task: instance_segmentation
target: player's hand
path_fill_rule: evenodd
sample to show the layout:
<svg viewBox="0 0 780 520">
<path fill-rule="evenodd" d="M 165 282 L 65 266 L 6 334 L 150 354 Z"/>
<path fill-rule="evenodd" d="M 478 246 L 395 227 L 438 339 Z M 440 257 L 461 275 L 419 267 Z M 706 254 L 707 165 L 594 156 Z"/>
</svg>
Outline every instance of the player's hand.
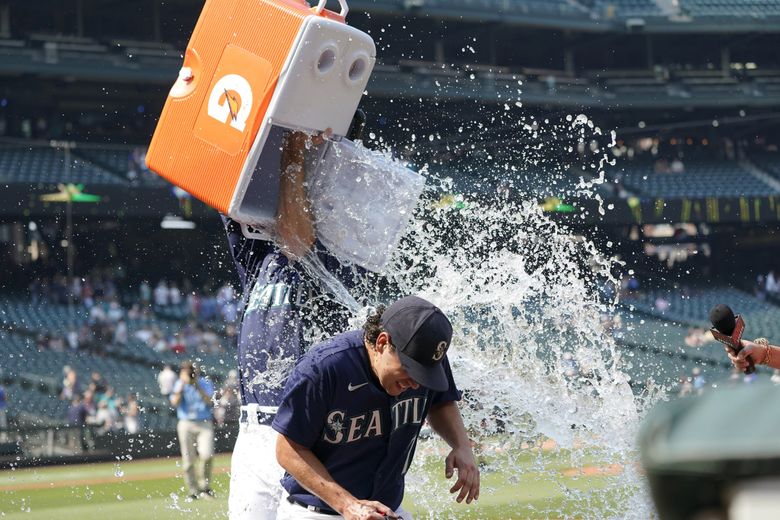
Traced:
<svg viewBox="0 0 780 520">
<path fill-rule="evenodd" d="M 314 146 L 318 146 L 322 144 L 327 140 L 331 138 L 333 134 L 332 130 L 330 127 L 318 134 L 311 137 L 311 142 Z"/>
<path fill-rule="evenodd" d="M 766 347 L 746 340 L 741 340 L 742 349 L 736 355 L 730 347 L 726 346 L 724 349 L 735 368 L 743 372 L 750 364 L 750 360 L 754 364 L 758 364 L 764 360 L 766 351 Z"/>
<path fill-rule="evenodd" d="M 451 451 L 445 460 L 445 477 L 448 479 L 452 477 L 456 468 L 458 479 L 450 489 L 450 493 L 454 493 L 459 492 L 456 501 L 460 503 L 465 499 L 467 504 L 479 498 L 480 478 L 480 472 L 473 453 L 469 445 Z"/>
<path fill-rule="evenodd" d="M 397 518 L 393 510 L 381 503 L 376 501 L 364 500 L 354 500 L 347 505 L 341 513 L 344 519 L 349 520 L 385 520 L 385 518 Z"/>
<path fill-rule="evenodd" d="M 292 158 L 301 157 L 305 150 L 310 146 L 319 146 L 332 137 L 333 133 L 330 127 L 322 132 L 312 135 L 298 131 L 291 132 L 288 138 L 288 144 L 284 151 L 292 154 Z"/>
</svg>

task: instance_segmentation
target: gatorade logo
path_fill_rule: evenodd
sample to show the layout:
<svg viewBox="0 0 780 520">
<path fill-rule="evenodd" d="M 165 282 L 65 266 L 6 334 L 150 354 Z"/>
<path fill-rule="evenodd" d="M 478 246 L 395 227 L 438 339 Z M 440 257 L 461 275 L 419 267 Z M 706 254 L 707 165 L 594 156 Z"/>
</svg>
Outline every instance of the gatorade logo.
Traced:
<svg viewBox="0 0 780 520">
<path fill-rule="evenodd" d="M 219 79 L 211 92 L 208 102 L 208 115 L 221 122 L 226 123 L 242 133 L 246 126 L 246 122 L 249 116 L 253 101 L 252 89 L 250 83 L 243 77 L 237 74 L 229 74 Z"/>
<path fill-rule="evenodd" d="M 259 114 L 261 102 L 270 82 L 272 69 L 271 64 L 266 60 L 235 45 L 227 45 L 208 87 L 208 93 L 195 123 L 194 133 L 198 137 L 232 155 L 240 153 L 247 138 L 247 133 L 261 114 Z M 249 142 L 244 152 L 248 151 Z"/>
</svg>

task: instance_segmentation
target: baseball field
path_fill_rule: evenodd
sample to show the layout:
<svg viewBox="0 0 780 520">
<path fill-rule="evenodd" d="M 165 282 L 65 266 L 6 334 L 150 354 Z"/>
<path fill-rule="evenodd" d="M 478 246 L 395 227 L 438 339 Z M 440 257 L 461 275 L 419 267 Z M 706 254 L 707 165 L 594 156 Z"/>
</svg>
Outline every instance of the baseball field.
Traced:
<svg viewBox="0 0 780 520">
<path fill-rule="evenodd" d="M 7 519 L 118 519 L 227 518 L 230 455 L 216 456 L 214 468 L 214 489 L 218 498 L 211 500 L 185 501 L 178 458 L 11 470 L 0 472 L 0 517 Z M 571 467 L 571 459 L 564 450 L 541 455 L 530 453 L 513 458 L 511 477 L 504 471 L 483 470 L 481 495 L 478 505 L 462 506 L 441 498 L 445 483 L 440 459 L 428 458 L 423 467 L 416 470 L 422 479 L 410 478 L 405 505 L 417 518 L 502 520 L 533 518 L 574 518 L 593 515 L 585 512 L 609 510 L 615 515 L 614 504 L 620 503 L 620 491 L 605 491 L 611 488 L 626 490 L 616 485 L 621 477 L 622 468 L 615 465 L 600 465 L 586 456 L 583 466 Z M 420 500 L 421 494 L 435 492 L 440 498 L 432 500 Z M 427 478 L 431 484 L 424 486 L 414 484 Z"/>
</svg>

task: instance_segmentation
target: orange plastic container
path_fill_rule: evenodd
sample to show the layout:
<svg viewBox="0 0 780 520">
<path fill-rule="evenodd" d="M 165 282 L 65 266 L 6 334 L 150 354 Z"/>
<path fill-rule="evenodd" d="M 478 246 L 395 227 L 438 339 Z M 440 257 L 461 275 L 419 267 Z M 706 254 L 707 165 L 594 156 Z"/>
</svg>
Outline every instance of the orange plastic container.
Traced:
<svg viewBox="0 0 780 520">
<path fill-rule="evenodd" d="M 297 0 L 207 0 L 187 48 L 182 69 L 169 94 L 146 157 L 150 169 L 209 205 L 243 223 L 268 227 L 272 226 L 278 192 L 277 155 L 283 129 L 292 129 L 316 132 L 331 128 L 335 135 L 344 135 L 363 92 L 375 60 L 375 45 L 368 35 L 343 23 L 348 9 L 343 0 L 339 14 L 324 9 L 324 0 L 316 8 Z"/>
</svg>

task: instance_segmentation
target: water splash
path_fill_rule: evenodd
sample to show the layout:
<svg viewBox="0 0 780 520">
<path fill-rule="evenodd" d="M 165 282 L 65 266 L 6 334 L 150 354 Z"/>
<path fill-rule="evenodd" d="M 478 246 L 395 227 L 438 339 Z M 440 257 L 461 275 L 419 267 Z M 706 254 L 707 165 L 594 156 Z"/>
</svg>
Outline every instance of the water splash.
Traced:
<svg viewBox="0 0 780 520">
<path fill-rule="evenodd" d="M 465 392 L 461 410 L 487 478 L 480 505 L 467 508 L 454 503 L 446 489 L 452 484 L 441 478 L 432 478 L 426 466 L 435 454 L 439 464 L 446 450 L 439 441 L 421 443 L 407 482 L 414 501 L 434 519 L 462 516 L 479 519 L 492 493 L 511 491 L 524 509 L 503 510 L 504 517 L 645 518 L 653 514 L 645 484 L 638 471 L 635 438 L 640 418 L 653 395 L 634 396 L 621 354 L 609 332 L 600 326 L 602 316 L 614 314 L 617 301 L 599 298 L 599 289 L 606 283 L 617 284 L 613 274 L 619 262 L 602 254 L 593 242 L 544 214 L 537 201 L 546 197 L 582 197 L 597 201 L 599 214 L 605 213 L 601 188 L 608 182 L 604 170 L 613 162 L 605 151 L 616 142 L 613 131 L 608 136 L 585 115 L 567 115 L 558 122 L 526 116 L 515 117 L 509 104 L 504 114 L 458 126 L 459 143 L 433 135 L 402 153 L 406 156 L 426 156 L 429 164 L 422 170 L 430 182 L 384 277 L 372 277 L 348 291 L 318 264 L 306 261 L 306 267 L 354 314 L 353 325 L 362 325 L 369 306 L 408 294 L 418 294 L 438 304 L 453 321 L 454 335 L 450 358 L 459 388 Z M 532 502 L 521 501 L 524 486 L 544 486 L 547 494 Z M 433 147 L 421 155 L 422 146 Z"/>
<path fill-rule="evenodd" d="M 653 514 L 645 483 L 638 471 L 635 438 L 641 415 L 655 396 L 635 397 L 614 339 L 600 325 L 602 316 L 615 313 L 616 300 L 602 301 L 598 290 L 605 283 L 616 283 L 613 273 L 620 262 L 602 255 L 594 243 L 553 220 L 539 208 L 538 197 L 563 194 L 597 200 L 599 214 L 605 213 L 599 189 L 607 180 L 603 169 L 614 163 L 605 151 L 616 142 L 612 131 L 605 143 L 597 141 L 604 133 L 582 114 L 557 122 L 521 119 L 514 127 L 540 143 L 560 142 L 561 149 L 542 143 L 522 149 L 509 141 L 497 146 L 470 146 L 477 154 L 458 173 L 461 181 L 430 175 L 428 189 L 386 275 L 385 302 L 405 294 L 418 294 L 439 304 L 454 324 L 454 337 L 450 357 L 459 387 L 464 391 L 463 418 L 482 461 L 483 471 L 498 482 L 517 484 L 518 495 L 529 480 L 556 488 L 555 499 L 539 500 L 523 509 L 503 512 L 518 517 L 645 518 Z M 440 442 L 422 443 L 407 482 L 414 499 L 436 520 L 459 515 L 480 519 L 480 508 L 455 505 L 447 490 L 453 483 L 429 476 L 429 455 L 447 453 Z M 545 186 L 508 183 L 519 197 L 505 197 L 495 188 L 507 179 L 538 179 L 542 168 Z M 434 173 L 448 161 L 440 159 L 429 164 Z M 354 295 L 358 301 L 373 303 L 372 295 Z M 366 315 L 365 309 L 352 322 L 359 327 Z M 479 177 L 464 185 L 462 178 L 479 172 Z M 482 492 L 482 501 L 489 503 L 490 485 Z M 475 131 L 489 128 L 474 122 Z M 599 485 L 590 485 L 595 474 Z"/>
</svg>

